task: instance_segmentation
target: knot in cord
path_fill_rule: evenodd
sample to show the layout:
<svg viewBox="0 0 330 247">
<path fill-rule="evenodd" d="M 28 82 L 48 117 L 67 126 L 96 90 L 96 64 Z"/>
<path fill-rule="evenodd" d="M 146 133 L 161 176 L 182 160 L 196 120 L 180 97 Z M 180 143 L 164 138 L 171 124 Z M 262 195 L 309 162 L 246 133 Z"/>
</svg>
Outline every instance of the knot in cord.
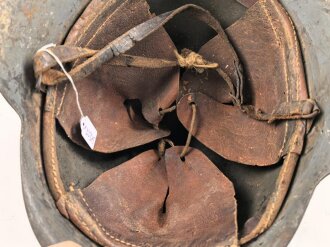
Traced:
<svg viewBox="0 0 330 247">
<path fill-rule="evenodd" d="M 180 55 L 176 49 L 174 52 L 178 61 L 179 66 L 183 68 L 192 69 L 192 68 L 196 69 L 197 72 L 202 73 L 203 73 L 205 69 L 217 69 L 219 65 L 217 63 L 213 63 L 206 60 L 199 54 L 190 50 L 186 49 L 184 49 Z"/>
</svg>

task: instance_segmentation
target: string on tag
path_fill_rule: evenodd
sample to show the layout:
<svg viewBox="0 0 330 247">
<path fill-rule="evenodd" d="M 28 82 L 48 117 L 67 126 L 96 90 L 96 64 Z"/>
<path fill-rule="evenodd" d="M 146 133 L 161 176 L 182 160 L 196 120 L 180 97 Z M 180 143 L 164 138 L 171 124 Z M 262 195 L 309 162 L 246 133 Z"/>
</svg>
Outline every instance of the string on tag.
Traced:
<svg viewBox="0 0 330 247">
<path fill-rule="evenodd" d="M 72 86 L 75 93 L 77 106 L 81 116 L 82 119 L 84 116 L 82 109 L 80 104 L 78 91 L 73 80 L 73 79 L 69 73 L 68 73 L 63 64 L 60 60 L 49 48 L 56 47 L 56 44 L 48 44 L 39 49 L 37 52 L 45 52 L 49 54 L 49 55 L 53 57 L 60 67 L 70 82 Z M 42 74 L 38 77 L 37 86 L 39 85 L 40 87 L 42 79 Z"/>
<path fill-rule="evenodd" d="M 91 121 L 88 116 L 84 116 L 82 109 L 80 104 L 78 91 L 76 87 L 72 77 L 71 76 L 66 70 L 63 64 L 60 60 L 49 48 L 57 46 L 54 44 L 48 44 L 37 51 L 37 53 L 40 52 L 45 52 L 52 56 L 60 67 L 70 82 L 72 86 L 75 93 L 77 106 L 81 116 L 80 121 L 81 134 L 84 139 L 90 148 L 93 149 L 95 145 L 97 136 L 97 131 L 95 127 Z M 38 77 L 37 86 L 39 85 L 40 87 L 42 80 L 42 74 Z"/>
</svg>

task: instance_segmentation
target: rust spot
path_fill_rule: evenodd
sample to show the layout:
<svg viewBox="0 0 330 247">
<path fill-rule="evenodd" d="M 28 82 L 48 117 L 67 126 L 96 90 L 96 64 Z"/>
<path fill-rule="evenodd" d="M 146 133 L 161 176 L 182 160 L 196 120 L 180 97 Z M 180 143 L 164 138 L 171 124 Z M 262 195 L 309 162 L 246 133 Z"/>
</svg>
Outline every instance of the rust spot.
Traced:
<svg viewBox="0 0 330 247">
<path fill-rule="evenodd" d="M 31 5 L 31 2 L 30 4 L 26 4 L 21 7 L 23 8 L 21 8 L 24 15 L 25 15 L 29 22 L 31 22 L 34 17 L 34 16 L 37 12 L 37 8 Z"/>
</svg>

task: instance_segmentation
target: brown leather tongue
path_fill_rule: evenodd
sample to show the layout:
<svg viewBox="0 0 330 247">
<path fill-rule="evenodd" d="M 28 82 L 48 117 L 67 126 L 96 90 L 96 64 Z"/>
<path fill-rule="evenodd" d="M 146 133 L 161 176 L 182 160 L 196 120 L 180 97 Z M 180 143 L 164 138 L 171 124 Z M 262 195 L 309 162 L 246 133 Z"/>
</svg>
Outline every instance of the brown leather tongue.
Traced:
<svg viewBox="0 0 330 247">
<path fill-rule="evenodd" d="M 259 121 L 252 119 L 247 115 L 242 113 L 238 107 L 222 104 L 201 93 L 196 93 L 192 96 L 197 106 L 196 127 L 195 137 L 208 147 L 220 155 L 229 160 L 249 165 L 270 165 L 276 163 L 279 159 L 279 150 L 282 146 L 283 140 L 283 133 L 278 132 L 279 125 L 270 125 L 266 122 Z M 183 97 L 178 105 L 178 114 L 182 123 L 188 128 L 191 120 L 191 113 L 190 99 L 191 95 L 187 95 Z"/>
<path fill-rule="evenodd" d="M 216 245 L 223 246 L 235 246 L 237 242 L 236 209 L 233 184 L 198 150 L 192 150 L 186 157 L 184 163 L 180 158 L 181 147 L 175 147 L 165 151 L 165 156 L 160 160 L 155 150 L 148 151 L 121 165 L 103 174 L 88 187 L 83 190 L 83 197 L 101 226 L 114 237 L 124 242 L 141 246 L 212 246 Z"/>
<path fill-rule="evenodd" d="M 251 104 L 263 112 L 270 113 L 281 103 L 299 100 L 306 98 L 305 82 L 303 78 L 302 67 L 297 46 L 294 39 L 295 35 L 288 16 L 277 1 L 266 0 L 255 3 L 242 18 L 230 27 L 226 31 L 244 67 L 246 77 L 243 94 L 245 99 L 245 104 Z M 287 146 L 287 137 L 295 123 L 287 121 L 273 124 L 256 121 L 240 111 L 238 107 L 219 103 L 226 101 L 221 98 L 209 97 L 209 93 L 202 90 L 194 94 L 197 107 L 197 120 L 195 136 L 208 147 L 227 159 L 249 165 L 267 166 L 278 162 L 285 153 Z M 180 120 L 187 129 L 189 128 L 191 111 L 187 95 L 180 100 L 177 111 Z M 204 46 L 200 52 L 202 56 L 215 51 L 216 60 L 227 52 L 219 45 L 211 41 Z M 215 85 L 217 81 L 211 79 L 207 82 Z"/>
<path fill-rule="evenodd" d="M 138 146 L 169 135 L 169 131 L 157 129 L 162 117 L 159 113 L 160 108 L 164 109 L 170 107 L 177 97 L 179 85 L 179 77 L 178 68 L 147 69 L 130 67 L 116 66 L 105 64 L 93 74 L 82 80 L 75 82 L 78 90 L 83 113 L 89 117 L 98 131 L 98 135 L 94 150 L 102 152 L 110 153 Z M 92 49 L 100 49 L 133 27 L 151 18 L 148 5 L 145 0 L 118 0 L 116 1 L 93 1 L 87 8 L 85 12 L 73 28 L 67 39 L 66 44 L 76 46 L 86 47 Z M 70 83 L 63 86 L 58 86 L 57 93 L 57 118 L 67 134 L 73 141 L 82 146 L 87 147 L 80 135 L 79 123 L 80 115 L 77 106 L 74 92 Z M 162 59 L 175 60 L 174 51 L 175 47 L 164 29 L 160 29 L 143 41 L 136 44 L 134 48 L 130 50 L 128 54 Z"/>
<path fill-rule="evenodd" d="M 179 240 L 187 246 L 217 246 L 236 246 L 237 227 L 235 192 L 232 184 L 204 154 L 196 149 L 192 149 L 186 157 L 184 163 L 179 156 L 183 148 L 176 147 L 166 151 L 165 158 L 169 188 L 169 195 L 166 201 L 166 214 L 164 227 L 168 228 L 168 237 Z"/>
</svg>

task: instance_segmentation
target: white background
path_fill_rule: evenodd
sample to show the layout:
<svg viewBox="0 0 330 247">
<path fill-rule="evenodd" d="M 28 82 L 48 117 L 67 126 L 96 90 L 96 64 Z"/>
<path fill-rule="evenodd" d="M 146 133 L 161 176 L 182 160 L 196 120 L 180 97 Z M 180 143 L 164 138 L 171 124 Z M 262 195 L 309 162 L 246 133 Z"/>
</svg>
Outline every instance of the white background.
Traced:
<svg viewBox="0 0 330 247">
<path fill-rule="evenodd" d="M 0 205 L 0 246 L 15 247 L 29 247 L 40 246 L 34 235 L 28 220 L 24 204 L 21 186 L 20 161 L 20 132 L 21 126 L 19 117 L 0 94 L 0 163 L 1 167 L 0 178 L 0 194 L 1 198 Z M 330 231 L 330 227 L 326 224 L 330 222 L 330 176 L 320 183 L 316 189 L 302 222 L 289 247 L 325 247 L 330 246 L 329 237 Z"/>
</svg>

